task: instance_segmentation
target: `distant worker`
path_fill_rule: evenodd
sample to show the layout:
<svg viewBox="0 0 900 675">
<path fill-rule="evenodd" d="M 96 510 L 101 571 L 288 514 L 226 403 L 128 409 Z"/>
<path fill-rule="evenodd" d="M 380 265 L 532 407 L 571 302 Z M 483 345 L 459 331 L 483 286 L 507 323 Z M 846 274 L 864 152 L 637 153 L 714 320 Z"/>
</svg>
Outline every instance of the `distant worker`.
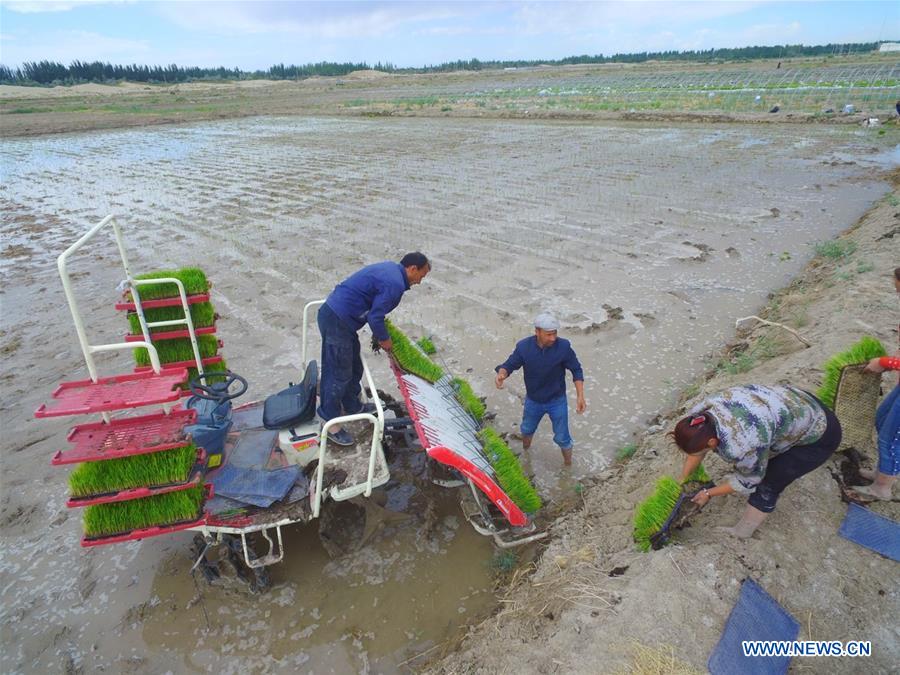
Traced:
<svg viewBox="0 0 900 675">
<path fill-rule="evenodd" d="M 735 473 L 714 487 L 702 490 L 693 497 L 693 502 L 703 507 L 712 497 L 735 493 L 750 496 L 743 517 L 733 527 L 721 529 L 738 538 L 749 538 L 775 508 L 779 496 L 788 485 L 825 463 L 840 445 L 843 429 L 834 413 L 810 393 L 790 386 L 750 385 L 733 387 L 708 397 L 692 408 L 687 416 L 680 420 L 670 434 L 679 448 L 686 454 L 681 475 L 682 482 L 699 466 L 710 450 L 734 466 Z"/>
<path fill-rule="evenodd" d="M 853 488 L 857 493 L 876 499 L 887 500 L 891 499 L 892 487 L 900 473 L 900 380 L 878 407 L 876 414 L 876 428 L 878 435 L 878 465 L 875 471 L 860 469 L 860 475 L 874 482 L 869 486 Z M 900 350 L 892 357 L 873 358 L 866 367 L 866 371 L 879 374 L 887 370 L 900 371 Z M 900 266 L 894 270 L 894 284 L 896 291 L 900 295 Z"/>
<path fill-rule="evenodd" d="M 421 252 L 412 252 L 405 255 L 399 263 L 388 261 L 377 263 L 364 267 L 336 286 L 319 310 L 317 320 L 322 339 L 321 362 L 320 403 L 317 413 L 325 421 L 341 416 L 373 411 L 372 404 L 363 405 L 360 399 L 363 371 L 358 332 L 367 322 L 380 346 L 388 352 L 393 348 L 385 323 L 385 316 L 398 306 L 403 295 L 411 286 L 419 284 L 431 270 L 430 260 Z M 350 446 L 355 442 L 351 434 L 340 426 L 329 429 L 328 440 L 342 446 Z"/>
<path fill-rule="evenodd" d="M 559 321 L 550 313 L 542 313 L 534 320 L 535 334 L 518 342 L 513 352 L 504 363 L 496 367 L 495 385 L 502 390 L 504 381 L 519 368 L 524 368 L 524 377 L 526 396 L 520 429 L 524 450 L 531 446 L 533 435 L 544 415 L 549 415 L 554 435 L 553 439 L 560 449 L 566 466 L 571 466 L 573 444 L 568 425 L 568 405 L 566 393 L 565 371 L 569 370 L 572 374 L 576 391 L 576 412 L 582 415 L 586 408 L 584 393 L 584 377 L 581 365 L 569 341 L 558 337 Z"/>
</svg>

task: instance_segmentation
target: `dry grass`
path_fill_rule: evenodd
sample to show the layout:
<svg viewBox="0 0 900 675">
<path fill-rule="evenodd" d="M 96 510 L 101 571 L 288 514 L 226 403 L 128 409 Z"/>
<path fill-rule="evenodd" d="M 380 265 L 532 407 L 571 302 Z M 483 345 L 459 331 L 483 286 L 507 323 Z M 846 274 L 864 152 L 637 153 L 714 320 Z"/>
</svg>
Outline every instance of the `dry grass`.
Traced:
<svg viewBox="0 0 900 675">
<path fill-rule="evenodd" d="M 618 675 L 702 675 L 704 671 L 697 669 L 689 664 L 676 658 L 673 647 L 666 645 L 652 647 L 636 642 L 630 646 L 631 663 L 625 670 L 613 671 Z"/>
</svg>

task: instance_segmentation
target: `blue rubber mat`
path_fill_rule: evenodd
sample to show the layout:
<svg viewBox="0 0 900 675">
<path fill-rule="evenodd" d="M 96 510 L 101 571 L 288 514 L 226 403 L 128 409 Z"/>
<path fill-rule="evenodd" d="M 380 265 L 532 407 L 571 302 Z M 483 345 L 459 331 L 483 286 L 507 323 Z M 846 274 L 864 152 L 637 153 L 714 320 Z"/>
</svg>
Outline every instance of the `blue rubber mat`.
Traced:
<svg viewBox="0 0 900 675">
<path fill-rule="evenodd" d="M 214 495 L 261 507 L 267 507 L 285 497 L 292 489 L 300 474 L 300 468 L 295 465 L 282 469 L 270 471 L 238 467 L 226 464 L 209 476 L 214 488 Z"/>
<path fill-rule="evenodd" d="M 799 623 L 755 582 L 749 578 L 744 581 L 739 598 L 726 623 L 721 637 L 709 658 L 707 665 L 712 675 L 742 675 L 746 673 L 757 675 L 781 674 L 786 673 L 790 662 L 790 656 L 744 656 L 742 642 L 760 640 L 795 641 L 799 633 Z"/>
<path fill-rule="evenodd" d="M 890 559 L 900 562 L 900 524 L 876 513 L 855 503 L 851 503 L 849 507 L 845 518 L 839 530 L 839 534 L 845 538 L 859 545 L 870 549 Z"/>
</svg>

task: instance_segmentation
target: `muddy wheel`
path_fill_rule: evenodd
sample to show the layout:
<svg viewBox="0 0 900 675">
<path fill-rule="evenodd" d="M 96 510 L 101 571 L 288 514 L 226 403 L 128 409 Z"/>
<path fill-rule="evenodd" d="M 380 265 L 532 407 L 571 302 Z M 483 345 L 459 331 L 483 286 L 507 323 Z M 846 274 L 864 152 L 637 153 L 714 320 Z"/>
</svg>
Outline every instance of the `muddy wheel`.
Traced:
<svg viewBox="0 0 900 675">
<path fill-rule="evenodd" d="M 207 583 L 211 584 L 220 578 L 221 575 L 217 565 L 210 562 L 206 555 L 207 545 L 203 535 L 196 534 L 192 542 L 190 550 L 192 563 L 201 560 L 196 568 L 200 571 Z"/>
<path fill-rule="evenodd" d="M 253 593 L 263 593 L 271 587 L 271 577 L 266 567 L 249 567 L 244 558 L 243 544 L 239 536 L 229 536 L 225 538 L 227 554 L 230 565 L 234 568 L 237 579 L 244 584 Z M 259 557 L 254 549 L 252 540 L 247 540 L 247 547 L 248 556 L 251 561 L 256 561 Z"/>
<path fill-rule="evenodd" d="M 361 544 L 365 533 L 366 517 L 367 513 L 365 507 L 355 504 L 351 501 L 335 502 L 330 501 L 323 503 L 319 521 L 319 537 L 330 558 L 337 558 L 357 550 Z"/>
</svg>

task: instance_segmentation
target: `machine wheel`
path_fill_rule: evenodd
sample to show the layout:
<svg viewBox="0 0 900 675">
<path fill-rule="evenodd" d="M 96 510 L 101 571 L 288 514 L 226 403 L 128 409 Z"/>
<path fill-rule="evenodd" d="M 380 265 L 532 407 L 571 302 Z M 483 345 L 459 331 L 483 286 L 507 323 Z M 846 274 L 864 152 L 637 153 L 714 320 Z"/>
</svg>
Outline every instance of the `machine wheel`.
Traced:
<svg viewBox="0 0 900 675">
<path fill-rule="evenodd" d="M 271 578 L 266 567 L 249 567 L 244 560 L 243 546 L 240 537 L 230 536 L 226 539 L 228 557 L 236 572 L 238 579 L 245 584 L 252 593 L 263 593 L 271 587 Z M 248 540 L 247 547 L 250 560 L 255 560 L 259 557 L 254 550 L 252 541 Z"/>
<path fill-rule="evenodd" d="M 207 545 L 204 537 L 200 534 L 196 534 L 193 539 L 190 550 L 192 563 L 200 559 L 200 564 L 196 567 L 200 571 L 207 583 L 211 584 L 220 578 L 220 572 L 217 565 L 210 562 L 206 555 Z"/>
</svg>

